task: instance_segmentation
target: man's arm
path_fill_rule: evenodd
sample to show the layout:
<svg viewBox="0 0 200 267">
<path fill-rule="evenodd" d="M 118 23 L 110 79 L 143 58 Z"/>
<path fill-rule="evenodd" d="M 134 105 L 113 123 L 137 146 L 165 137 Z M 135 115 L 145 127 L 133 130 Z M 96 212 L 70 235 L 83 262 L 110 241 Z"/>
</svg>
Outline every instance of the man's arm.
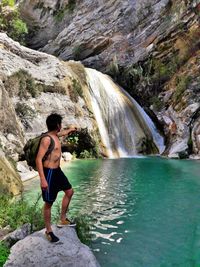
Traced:
<svg viewBox="0 0 200 267">
<path fill-rule="evenodd" d="M 59 137 L 65 136 L 71 134 L 69 133 L 76 132 L 77 131 L 77 127 L 73 126 L 74 127 L 69 127 L 71 128 L 61 130 L 57 135 Z"/>
<path fill-rule="evenodd" d="M 48 184 L 45 177 L 43 169 L 43 164 L 42 160 L 49 147 L 50 143 L 51 142 L 50 137 L 46 136 L 47 137 L 43 137 L 40 143 L 40 145 L 36 159 L 36 165 L 40 178 L 40 183 L 42 190 L 46 190 L 48 188 Z"/>
</svg>

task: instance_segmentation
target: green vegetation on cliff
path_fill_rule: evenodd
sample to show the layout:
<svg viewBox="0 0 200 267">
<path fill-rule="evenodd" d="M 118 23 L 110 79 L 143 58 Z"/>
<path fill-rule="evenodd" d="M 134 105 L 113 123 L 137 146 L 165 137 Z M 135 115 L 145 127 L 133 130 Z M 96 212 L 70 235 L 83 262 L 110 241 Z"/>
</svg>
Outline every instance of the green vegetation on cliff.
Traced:
<svg viewBox="0 0 200 267">
<path fill-rule="evenodd" d="M 55 83 L 51 85 L 47 85 L 42 83 L 37 82 L 26 70 L 20 69 L 20 70 L 14 73 L 10 76 L 9 76 L 5 82 L 5 87 L 8 92 L 10 97 L 17 96 L 22 100 L 26 100 L 31 97 L 35 97 L 39 96 L 42 92 L 51 92 L 55 93 L 66 94 L 65 88 L 59 84 Z M 76 86 L 76 90 L 78 90 L 78 86 Z"/>
<path fill-rule="evenodd" d="M 3 0 L 0 4 L 0 31 L 5 32 L 13 39 L 16 41 L 20 42 L 21 44 L 25 44 L 25 40 L 26 36 L 28 33 L 28 31 L 26 23 L 20 18 L 20 14 L 18 10 L 19 9 L 15 7 L 15 1 L 13 0 Z"/>
<path fill-rule="evenodd" d="M 19 96 L 20 99 L 27 99 L 30 97 L 36 97 L 40 92 L 38 85 L 35 82 L 35 81 L 30 74 L 26 71 L 22 69 L 21 69 L 10 76 L 9 76 L 5 82 L 5 87 L 11 97 L 15 95 Z"/>
<path fill-rule="evenodd" d="M 63 20 L 67 12 L 67 14 L 69 14 L 73 12 L 76 6 L 76 0 L 68 0 L 68 4 L 66 6 L 60 7 L 58 6 L 56 10 L 54 12 L 54 16 L 56 20 L 57 21 L 59 22 Z"/>
<path fill-rule="evenodd" d="M 176 77 L 176 89 L 173 95 L 173 100 L 174 104 L 178 104 L 180 102 L 183 95 L 183 94 L 187 88 L 191 80 L 191 77 L 189 76 L 178 76 L 180 77 Z"/>
<path fill-rule="evenodd" d="M 2 6 L 7 6 L 14 7 L 15 5 L 15 0 L 2 0 L 2 4 L 1 2 Z"/>
<path fill-rule="evenodd" d="M 72 153 L 77 156 L 75 157 L 82 158 L 99 158 L 101 157 L 99 151 L 97 141 L 94 140 L 90 135 L 87 129 L 86 127 L 86 129 L 82 129 L 77 132 L 71 134 L 63 140 L 62 145 L 63 143 L 62 149 L 63 147 L 63 152 L 68 152 Z"/>
<path fill-rule="evenodd" d="M 2 267 L 6 261 L 10 253 L 10 249 L 2 242 L 0 242 L 0 267 Z"/>
<path fill-rule="evenodd" d="M 166 91 L 166 86 L 176 75 L 179 77 L 179 72 L 182 72 L 184 68 L 187 68 L 187 65 L 191 58 L 198 57 L 198 53 L 200 46 L 200 37 L 199 39 L 200 29 L 198 23 L 198 16 L 200 8 L 200 4 L 197 5 L 191 1 L 169 1 L 167 8 L 163 12 L 163 22 L 161 21 L 166 28 L 169 28 L 169 32 L 166 31 L 166 35 L 156 37 L 155 33 L 145 40 L 144 47 L 150 49 L 150 52 L 141 60 L 128 66 L 122 65 L 119 58 L 115 55 L 107 69 L 107 73 L 113 77 L 115 81 L 128 91 L 142 106 L 147 107 L 153 104 L 154 110 L 158 111 L 164 107 L 166 103 L 160 99 L 162 99 L 162 95 L 159 96 L 160 93 Z M 181 99 L 190 83 L 190 79 L 185 78 L 177 82 L 174 88 L 167 88 L 170 90 L 174 90 L 173 96 L 170 100 L 174 105 Z M 190 70 L 186 69 L 184 76 L 194 76 L 189 74 Z M 187 20 L 189 12 L 191 12 L 191 21 Z M 173 19 L 177 23 L 172 24 Z"/>
</svg>

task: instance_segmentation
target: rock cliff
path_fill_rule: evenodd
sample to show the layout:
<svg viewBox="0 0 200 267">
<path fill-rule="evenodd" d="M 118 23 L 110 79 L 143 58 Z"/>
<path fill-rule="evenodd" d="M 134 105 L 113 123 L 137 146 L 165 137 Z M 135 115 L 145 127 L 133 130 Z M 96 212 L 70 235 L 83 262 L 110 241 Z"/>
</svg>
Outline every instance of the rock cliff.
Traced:
<svg viewBox="0 0 200 267">
<path fill-rule="evenodd" d="M 196 17 L 198 0 L 186 1 L 154 0 L 130 1 L 108 0 L 96 1 L 86 0 L 82 1 L 76 0 L 59 1 L 39 0 L 33 1 L 29 0 L 25 0 L 21 6 L 21 12 L 23 17 L 27 22 L 32 32 L 29 43 L 31 47 L 42 50 L 48 53 L 56 55 L 65 60 L 77 58 L 82 60 L 86 64 L 102 70 L 108 67 L 110 63 L 114 60 L 121 66 L 126 66 L 142 60 L 164 39 L 178 30 L 181 31 L 180 27 L 185 25 L 186 28 Z"/>
<path fill-rule="evenodd" d="M 63 117 L 63 126 L 71 124 L 77 125 L 81 128 L 85 128 L 94 133 L 97 128 L 94 119 L 86 105 L 84 100 L 82 91 L 86 85 L 83 66 L 79 63 L 71 62 L 66 63 L 59 60 L 52 56 L 23 47 L 6 36 L 6 34 L 0 33 L 0 77 L 1 81 L 0 85 L 1 93 L 1 118 L 0 138 L 3 150 L 10 156 L 17 160 L 17 156 L 22 150 L 23 146 L 28 138 L 35 136 L 46 130 L 45 122 L 47 115 L 53 112 L 59 112 Z"/>
</svg>

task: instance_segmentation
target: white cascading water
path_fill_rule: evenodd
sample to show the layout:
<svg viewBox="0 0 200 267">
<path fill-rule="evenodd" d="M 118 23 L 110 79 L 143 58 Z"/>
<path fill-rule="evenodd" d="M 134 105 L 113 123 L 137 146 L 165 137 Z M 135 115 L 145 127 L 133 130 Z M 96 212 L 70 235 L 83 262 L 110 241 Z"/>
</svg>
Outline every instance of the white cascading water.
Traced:
<svg viewBox="0 0 200 267">
<path fill-rule="evenodd" d="M 150 118 L 133 98 L 126 92 L 114 83 L 110 77 L 93 69 L 86 68 L 87 78 L 89 86 L 89 95 L 92 107 L 99 129 L 102 141 L 105 147 L 109 158 L 136 156 L 138 152 L 136 148 L 140 147 L 142 140 L 152 140 L 161 154 L 164 150 L 164 142 L 163 137 L 159 134 Z"/>
</svg>

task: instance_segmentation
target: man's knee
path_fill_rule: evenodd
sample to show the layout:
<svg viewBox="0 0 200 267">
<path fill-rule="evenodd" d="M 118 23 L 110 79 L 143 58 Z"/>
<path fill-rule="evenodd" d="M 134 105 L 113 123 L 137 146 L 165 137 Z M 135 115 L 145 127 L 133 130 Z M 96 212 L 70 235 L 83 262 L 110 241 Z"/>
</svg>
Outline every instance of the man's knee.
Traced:
<svg viewBox="0 0 200 267">
<path fill-rule="evenodd" d="M 74 192 L 74 191 L 71 187 L 71 189 L 65 191 L 65 195 L 69 198 L 71 198 L 73 196 Z"/>
<path fill-rule="evenodd" d="M 53 204 L 54 203 L 46 202 L 44 204 L 44 208 L 47 209 L 51 209 L 51 208 Z"/>
</svg>

